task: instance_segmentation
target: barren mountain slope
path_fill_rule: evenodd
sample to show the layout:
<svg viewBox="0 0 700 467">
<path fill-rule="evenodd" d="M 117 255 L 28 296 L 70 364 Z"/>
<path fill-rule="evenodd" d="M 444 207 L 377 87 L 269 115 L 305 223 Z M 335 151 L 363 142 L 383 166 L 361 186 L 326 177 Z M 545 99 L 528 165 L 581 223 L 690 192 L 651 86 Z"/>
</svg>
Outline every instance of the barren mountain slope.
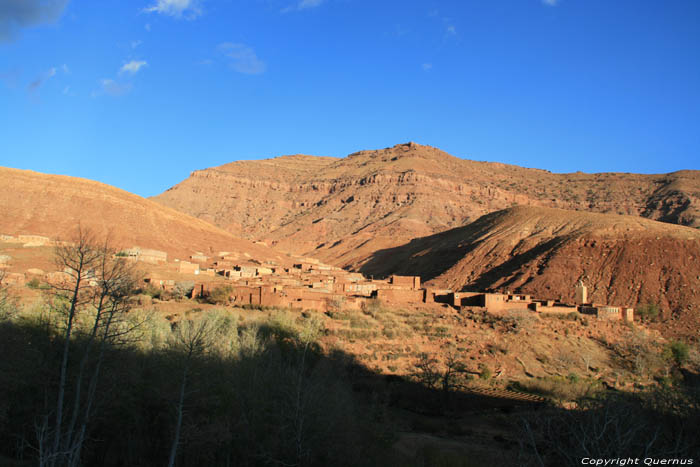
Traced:
<svg viewBox="0 0 700 467">
<path fill-rule="evenodd" d="M 223 251 L 238 252 L 244 260 L 245 253 L 259 260 L 282 260 L 287 257 L 267 247 L 239 239 L 211 224 L 108 185 L 93 181 L 72 177 L 43 174 L 31 171 L 6 168 L 0 168 L 0 233 L 12 235 L 21 234 L 32 234 L 64 239 L 71 239 L 79 223 L 100 235 L 110 232 L 113 243 L 120 247 L 137 246 L 162 250 L 179 258 L 186 258 L 196 251 L 207 253 Z"/>
<path fill-rule="evenodd" d="M 581 278 L 589 288 L 589 295 L 594 302 L 620 305 L 659 304 L 668 319 L 678 319 L 678 329 L 696 336 L 700 327 L 700 231 L 693 228 L 667 224 L 631 216 L 576 212 L 550 208 L 516 207 L 489 214 L 466 226 L 415 240 L 403 246 L 377 252 L 361 269 L 364 274 L 385 275 L 392 273 L 419 274 L 431 285 L 459 290 L 475 290 L 492 289 L 519 291 L 543 298 L 557 298 L 573 302 L 575 283 Z"/>
<path fill-rule="evenodd" d="M 520 168 L 516 166 L 459 159 L 432 147 L 410 143 L 376 151 L 361 151 L 341 159 L 306 156 L 287 156 L 259 161 L 242 161 L 193 172 L 189 178 L 155 198 L 157 202 L 213 223 L 239 236 L 270 241 L 286 251 L 311 255 L 340 266 L 357 267 L 375 251 L 404 243 L 414 238 L 461 226 L 487 213 L 519 204 L 642 216 L 667 222 L 700 227 L 700 171 L 687 171 L 658 175 L 610 173 L 596 174 L 554 174 L 544 170 Z"/>
</svg>

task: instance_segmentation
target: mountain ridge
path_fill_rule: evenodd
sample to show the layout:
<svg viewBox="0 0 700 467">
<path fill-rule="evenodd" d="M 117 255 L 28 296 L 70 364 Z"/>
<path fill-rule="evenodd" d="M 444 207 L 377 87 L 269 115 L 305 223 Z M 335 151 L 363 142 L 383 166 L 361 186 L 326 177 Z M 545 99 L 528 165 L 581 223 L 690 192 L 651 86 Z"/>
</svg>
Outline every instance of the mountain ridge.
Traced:
<svg viewBox="0 0 700 467">
<path fill-rule="evenodd" d="M 208 253 L 227 250 L 243 252 L 261 259 L 285 259 L 284 255 L 248 240 L 239 239 L 211 224 L 115 187 L 99 182 L 82 178 L 48 174 L 26 170 L 0 167 L 0 232 L 10 235 L 29 234 L 47 236 L 53 239 L 70 239 L 78 227 L 88 228 L 99 236 L 110 235 L 112 241 L 120 247 L 130 247 L 134 245 L 166 251 L 171 255 L 186 258 L 197 251 Z"/>
<path fill-rule="evenodd" d="M 414 143 L 406 143 L 383 149 L 358 151 L 343 158 L 307 156 L 286 156 L 258 161 L 237 161 L 214 168 L 196 171 L 187 179 L 152 199 L 165 205 L 211 222 L 241 237 L 265 241 L 287 252 L 312 256 L 339 266 L 356 269 L 376 251 L 406 243 L 411 239 L 463 226 L 485 214 L 516 205 L 530 205 L 574 210 L 636 215 L 671 223 L 700 227 L 700 171 L 685 170 L 664 174 L 611 173 L 589 174 L 581 172 L 558 174 L 542 169 L 530 169 L 507 164 L 459 159 L 435 148 Z"/>
</svg>

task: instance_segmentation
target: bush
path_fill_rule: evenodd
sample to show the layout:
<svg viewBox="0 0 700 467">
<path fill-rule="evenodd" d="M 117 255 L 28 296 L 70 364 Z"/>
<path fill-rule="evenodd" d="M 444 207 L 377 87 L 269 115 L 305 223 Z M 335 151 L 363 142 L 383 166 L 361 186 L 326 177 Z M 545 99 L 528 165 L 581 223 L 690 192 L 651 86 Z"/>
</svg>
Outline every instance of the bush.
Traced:
<svg viewBox="0 0 700 467">
<path fill-rule="evenodd" d="M 372 298 L 362 303 L 362 312 L 375 318 L 377 314 L 385 311 L 382 302 L 376 298 Z"/>
<path fill-rule="evenodd" d="M 228 304 L 230 296 L 233 291 L 233 287 L 229 285 L 224 285 L 226 286 L 221 286 L 209 292 L 208 299 L 209 303 L 216 304 Z"/>
<path fill-rule="evenodd" d="M 682 366 L 689 358 L 689 347 L 686 343 L 679 341 L 673 341 L 668 344 L 664 350 L 664 356 L 667 360 L 671 360 L 675 362 L 678 366 Z"/>
<path fill-rule="evenodd" d="M 614 458 L 691 458 L 700 448 L 696 432 L 700 427 L 700 401 L 698 395 L 667 389 L 657 391 L 631 394 L 621 393 L 609 393 L 601 397 L 578 400 L 578 409 L 570 410 L 551 409 L 525 416 L 521 420 L 522 431 L 520 437 L 522 460 L 529 458 L 529 462 L 523 462 L 519 465 L 542 465 L 575 466 L 580 465 L 583 458 L 599 459 Z"/>
<path fill-rule="evenodd" d="M 648 304 L 641 305 L 637 308 L 636 313 L 642 320 L 653 321 L 657 319 L 660 313 L 659 305 L 651 303 L 646 303 Z"/>
<path fill-rule="evenodd" d="M 161 299 L 164 291 L 161 289 L 154 286 L 150 284 L 148 284 L 140 290 L 140 294 L 146 295 L 152 298 L 159 299 Z"/>
<path fill-rule="evenodd" d="M 32 278 L 31 280 L 27 282 L 26 286 L 29 288 L 36 290 L 40 289 L 43 290 L 48 288 L 49 287 L 45 284 L 41 283 L 38 278 Z"/>
</svg>

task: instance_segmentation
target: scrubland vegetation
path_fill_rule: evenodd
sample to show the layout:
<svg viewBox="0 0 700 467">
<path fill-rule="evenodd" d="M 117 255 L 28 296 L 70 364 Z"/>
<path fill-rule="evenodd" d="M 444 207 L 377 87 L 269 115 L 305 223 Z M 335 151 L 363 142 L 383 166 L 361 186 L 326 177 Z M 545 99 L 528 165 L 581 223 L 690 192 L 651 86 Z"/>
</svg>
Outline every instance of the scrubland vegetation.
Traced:
<svg viewBox="0 0 700 467">
<path fill-rule="evenodd" d="M 346 371 L 353 366 L 351 358 L 342 354 L 323 355 L 316 342 L 319 324 L 310 319 L 300 330 L 283 316 L 263 322 L 242 322 L 228 311 L 194 312 L 173 325 L 163 318 L 133 311 L 123 324 L 132 330 L 121 342 L 110 342 L 105 350 L 100 378 L 91 403 L 85 394 L 77 396 L 82 357 L 88 345 L 89 330 L 77 324 L 69 345 L 71 355 L 66 377 L 66 408 L 79 399 L 79 415 L 92 403 L 84 445 L 76 465 L 383 465 L 390 450 L 388 432 L 375 420 L 381 416 L 381 408 L 356 400 Z M 4 459 L 17 459 L 17 465 L 35 465 L 40 458 L 41 442 L 50 442 L 56 430 L 56 395 L 60 386 L 59 371 L 64 341 L 62 317 L 45 305 L 7 316 L 0 325 L 0 351 L 6 356 L 0 364 L 0 443 Z M 54 465 L 71 465 L 60 451 Z M 98 355 L 90 355 L 87 367 L 92 368 L 97 362 Z M 70 422 L 62 422 L 63 442 Z"/>
<path fill-rule="evenodd" d="M 85 242 L 83 251 L 64 249 L 58 259 L 74 273 L 64 285 L 43 288 L 43 301 L 21 306 L 0 286 L 0 396 L 0 464 L 22 466 L 151 466 L 258 466 L 392 465 L 439 466 L 481 466 L 496 455 L 502 465 L 580 465 L 580 457 L 696 457 L 700 451 L 700 397 L 683 371 L 700 363 L 696 349 L 678 340 L 661 345 L 639 329 L 623 327 L 625 338 L 595 339 L 610 362 L 603 362 L 580 335 L 569 334 L 570 326 L 591 327 L 579 317 L 536 317 L 528 312 L 501 316 L 467 310 L 447 316 L 413 310 L 389 309 L 379 301 L 369 301 L 362 310 L 346 310 L 341 302 L 327 313 L 266 309 L 241 309 L 193 302 L 189 311 L 172 316 L 150 310 L 144 304 L 159 296 L 140 289 L 131 269 L 105 247 Z M 545 329 L 556 337 L 558 346 L 547 352 L 532 339 Z M 503 375 L 522 365 L 526 375 L 536 367 L 552 374 L 530 376 L 511 381 Z M 625 391 L 611 390 L 602 365 L 614 377 L 635 382 Z M 88 268 L 93 285 L 81 283 Z M 530 346 L 530 360 L 522 350 Z"/>
</svg>

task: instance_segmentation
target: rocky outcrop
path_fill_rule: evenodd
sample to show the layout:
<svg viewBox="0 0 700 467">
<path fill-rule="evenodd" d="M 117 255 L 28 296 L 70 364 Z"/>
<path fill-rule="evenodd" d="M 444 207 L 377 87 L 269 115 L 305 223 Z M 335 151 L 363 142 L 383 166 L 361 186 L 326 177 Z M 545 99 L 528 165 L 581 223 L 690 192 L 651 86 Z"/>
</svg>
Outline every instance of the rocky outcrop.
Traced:
<svg viewBox="0 0 700 467">
<path fill-rule="evenodd" d="M 375 251 L 405 243 L 414 238 L 440 232 L 467 224 L 485 214 L 517 205 L 550 207 L 581 211 L 634 215 L 676 224 L 700 227 L 700 171 L 686 171 L 657 175 L 618 173 L 586 174 L 582 173 L 560 174 L 503 164 L 463 160 L 432 147 L 409 143 L 375 151 L 360 151 L 341 159 L 298 155 L 258 161 L 241 161 L 195 172 L 186 180 L 153 199 L 157 202 L 213 223 L 238 236 L 267 242 L 285 251 L 313 256 L 336 265 L 358 269 Z"/>
<path fill-rule="evenodd" d="M 361 269 L 363 273 L 378 276 L 393 274 L 417 274 L 422 276 L 428 285 L 457 290 L 493 290 L 518 292 L 572 303 L 574 299 L 574 285 L 581 279 L 588 285 L 590 300 L 599 303 L 633 306 L 650 303 L 659 305 L 662 310 L 665 330 L 696 339 L 700 328 L 700 231 L 693 228 L 668 224 L 630 216 L 576 212 L 549 208 L 517 207 L 489 214 L 466 226 L 414 240 L 404 245 L 377 252 Z"/>
</svg>

